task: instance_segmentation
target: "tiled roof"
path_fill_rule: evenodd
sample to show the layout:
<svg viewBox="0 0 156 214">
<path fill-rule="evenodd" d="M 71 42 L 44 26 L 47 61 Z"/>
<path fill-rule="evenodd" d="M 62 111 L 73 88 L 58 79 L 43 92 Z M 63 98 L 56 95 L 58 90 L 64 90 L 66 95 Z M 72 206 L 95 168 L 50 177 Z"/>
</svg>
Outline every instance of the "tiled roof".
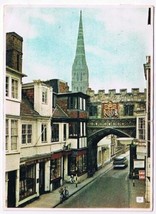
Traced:
<svg viewBox="0 0 156 214">
<path fill-rule="evenodd" d="M 20 107 L 21 115 L 22 116 L 28 115 L 35 116 L 39 116 L 39 113 L 38 112 L 34 110 L 33 106 L 30 102 L 26 96 L 24 97 L 22 97 L 21 108 Z"/>
<path fill-rule="evenodd" d="M 54 108 L 53 116 L 51 117 L 56 118 L 69 118 L 69 117 L 62 109 L 59 105 L 56 105 L 55 110 Z"/>
</svg>

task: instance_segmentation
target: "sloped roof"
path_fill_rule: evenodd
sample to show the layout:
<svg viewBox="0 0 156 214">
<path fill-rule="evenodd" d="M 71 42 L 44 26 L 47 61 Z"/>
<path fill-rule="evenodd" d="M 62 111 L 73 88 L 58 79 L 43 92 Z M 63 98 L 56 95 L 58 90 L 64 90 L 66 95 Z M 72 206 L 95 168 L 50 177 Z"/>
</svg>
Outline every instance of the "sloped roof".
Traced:
<svg viewBox="0 0 156 214">
<path fill-rule="evenodd" d="M 55 110 L 54 108 L 53 116 L 51 117 L 56 118 L 69 118 L 69 117 L 62 109 L 59 105 L 56 105 Z"/>
<path fill-rule="evenodd" d="M 26 96 L 23 96 L 22 98 L 20 110 L 21 114 L 21 116 L 31 115 L 32 116 L 39 116 L 39 113 L 38 112 L 34 110 L 33 106 L 29 100 Z"/>
</svg>

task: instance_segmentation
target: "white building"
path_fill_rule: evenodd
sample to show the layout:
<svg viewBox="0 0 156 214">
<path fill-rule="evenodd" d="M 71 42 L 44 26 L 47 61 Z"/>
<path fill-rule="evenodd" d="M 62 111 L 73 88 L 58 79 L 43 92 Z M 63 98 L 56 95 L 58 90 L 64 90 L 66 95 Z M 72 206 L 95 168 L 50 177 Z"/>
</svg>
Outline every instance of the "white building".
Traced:
<svg viewBox="0 0 156 214">
<path fill-rule="evenodd" d="M 21 92 L 21 87 L 22 77 L 25 76 L 22 72 L 22 47 L 23 39 L 17 33 L 11 32 L 13 33 L 7 33 L 6 38 L 6 90 L 5 109 L 6 123 L 5 130 L 6 140 L 5 145 L 6 157 L 5 164 L 6 162 L 5 171 L 5 205 L 8 207 L 16 207 L 17 203 L 18 194 L 16 190 L 18 185 L 18 180 L 20 160 L 20 153 L 21 131 L 20 114 Z"/>
</svg>

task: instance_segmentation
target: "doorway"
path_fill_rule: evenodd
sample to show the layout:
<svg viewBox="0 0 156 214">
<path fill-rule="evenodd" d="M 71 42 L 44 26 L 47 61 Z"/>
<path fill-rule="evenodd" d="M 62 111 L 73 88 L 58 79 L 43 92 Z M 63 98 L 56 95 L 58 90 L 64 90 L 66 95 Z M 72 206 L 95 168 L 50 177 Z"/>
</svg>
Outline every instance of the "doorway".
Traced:
<svg viewBox="0 0 156 214">
<path fill-rule="evenodd" d="M 40 195 L 44 193 L 45 181 L 45 163 L 44 162 L 40 162 L 39 167 L 39 191 Z"/>
<path fill-rule="evenodd" d="M 16 205 L 16 171 L 12 171 L 8 172 L 8 199 L 7 206 L 10 207 L 15 207 Z"/>
</svg>

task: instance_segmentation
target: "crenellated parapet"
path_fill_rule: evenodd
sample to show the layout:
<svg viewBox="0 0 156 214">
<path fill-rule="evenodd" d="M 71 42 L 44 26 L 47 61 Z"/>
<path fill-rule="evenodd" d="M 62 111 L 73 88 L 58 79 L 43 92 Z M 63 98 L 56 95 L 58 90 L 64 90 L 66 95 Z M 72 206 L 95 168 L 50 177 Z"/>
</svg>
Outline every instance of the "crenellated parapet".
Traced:
<svg viewBox="0 0 156 214">
<path fill-rule="evenodd" d="M 108 93 L 105 92 L 105 90 L 99 90 L 97 94 L 93 90 L 89 88 L 87 92 L 87 93 L 90 97 L 89 110 L 89 117 L 92 118 L 115 118 L 130 117 L 134 117 L 139 113 L 145 114 L 146 102 L 146 90 L 145 88 L 143 92 L 138 89 L 140 88 L 132 88 L 130 93 L 126 90 L 128 89 L 122 89 L 121 88 L 119 92 L 116 92 L 116 89 L 112 89 L 108 90 Z"/>
<path fill-rule="evenodd" d="M 120 89 L 120 91 L 118 92 L 116 92 L 116 89 L 109 89 L 107 94 L 105 91 L 106 90 L 98 90 L 98 93 L 94 93 L 96 92 L 90 88 L 88 88 L 87 93 L 90 97 L 90 101 L 93 102 L 111 102 L 109 101 L 116 102 L 122 102 L 145 101 L 146 99 L 146 89 L 143 90 L 145 91 L 140 91 L 139 88 L 132 88 L 130 92 L 127 91 L 127 89 Z"/>
</svg>

